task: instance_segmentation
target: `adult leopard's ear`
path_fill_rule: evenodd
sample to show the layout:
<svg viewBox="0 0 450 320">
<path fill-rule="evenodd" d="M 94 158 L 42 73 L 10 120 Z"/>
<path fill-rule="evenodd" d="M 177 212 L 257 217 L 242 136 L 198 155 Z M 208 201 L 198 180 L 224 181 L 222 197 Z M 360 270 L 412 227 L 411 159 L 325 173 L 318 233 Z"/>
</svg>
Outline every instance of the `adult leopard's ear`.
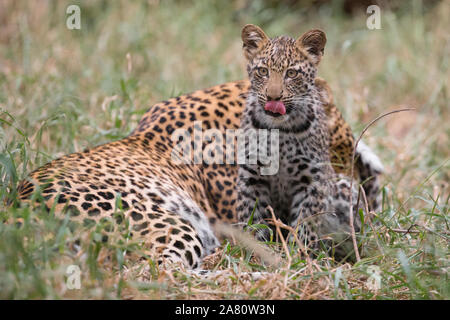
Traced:
<svg viewBox="0 0 450 320">
<path fill-rule="evenodd" d="M 316 64 L 319 63 L 324 53 L 324 48 L 327 40 L 324 32 L 318 29 L 314 29 L 307 32 L 297 39 L 296 44 L 300 47 L 306 50 L 310 55 Z"/>
<path fill-rule="evenodd" d="M 263 31 L 262 29 L 257 26 L 250 24 L 248 24 L 243 27 L 241 35 L 243 43 L 244 54 L 247 60 L 251 60 L 254 56 L 259 50 L 269 39 Z"/>
</svg>

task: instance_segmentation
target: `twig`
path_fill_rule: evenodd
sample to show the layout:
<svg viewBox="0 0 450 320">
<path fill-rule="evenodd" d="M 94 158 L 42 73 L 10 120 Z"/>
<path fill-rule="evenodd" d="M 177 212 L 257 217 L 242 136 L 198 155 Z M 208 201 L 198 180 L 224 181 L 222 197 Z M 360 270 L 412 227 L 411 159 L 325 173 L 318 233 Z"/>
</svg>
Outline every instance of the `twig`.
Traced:
<svg viewBox="0 0 450 320">
<path fill-rule="evenodd" d="M 288 260 L 288 264 L 290 267 L 292 260 L 286 242 L 281 232 L 280 228 L 280 224 L 285 224 L 278 219 L 276 217 L 271 206 L 268 206 L 266 209 L 271 213 L 272 217 L 273 224 L 275 225 L 277 233 L 280 238 Z"/>
<path fill-rule="evenodd" d="M 298 238 L 296 230 L 294 228 L 283 223 L 281 220 L 277 219 L 276 224 L 280 227 L 290 232 L 288 233 L 293 235 L 295 240 L 299 247 L 301 252 L 303 253 L 307 260 L 308 261 L 310 261 L 309 256 L 307 252 L 307 249 L 301 242 Z M 303 224 L 306 219 L 301 222 L 301 223 L 298 224 Z M 273 220 L 273 218 L 269 220 L 272 222 Z M 267 207 L 267 208 L 268 209 L 270 206 Z"/>
<path fill-rule="evenodd" d="M 449 239 L 450 241 L 450 238 L 441 234 L 440 233 L 433 230 L 421 224 L 416 224 L 416 226 L 420 227 L 431 233 L 435 234 L 440 237 L 448 241 Z M 444 233 L 446 233 L 445 230 Z"/>
<path fill-rule="evenodd" d="M 310 276 L 307 282 L 302 290 L 301 289 L 302 293 L 300 297 L 300 300 L 304 300 L 307 294 L 309 287 L 312 282 L 313 278 L 313 271 L 311 259 L 307 251 L 307 249 L 301 241 L 299 240 L 297 231 L 300 226 L 300 222 L 300 220 L 295 229 L 293 227 L 285 225 L 285 224 L 281 222 L 281 227 L 282 227 L 289 231 L 289 234 L 292 234 L 298 246 L 305 257 L 305 258 L 307 262 L 307 267 Z M 303 224 L 304 222 L 303 220 L 301 223 Z"/>
<path fill-rule="evenodd" d="M 354 227 L 353 204 L 352 194 L 353 195 L 352 189 L 353 191 L 354 170 L 354 166 L 356 151 L 359 142 L 364 134 L 368 129 L 372 125 L 377 121 L 386 116 L 396 113 L 406 111 L 412 111 L 416 109 L 412 108 L 405 108 L 403 109 L 399 109 L 388 112 L 379 116 L 373 120 L 364 128 L 356 142 L 353 149 L 351 165 L 351 172 L 350 179 L 351 177 L 350 186 L 350 207 L 349 211 L 350 217 L 349 221 L 351 230 L 351 235 L 354 249 L 356 258 L 358 262 L 361 260 L 357 245 L 356 237 L 356 233 Z"/>
<path fill-rule="evenodd" d="M 283 282 L 284 286 L 285 291 L 288 287 L 288 283 L 289 270 L 291 266 L 292 260 L 291 256 L 289 252 L 289 249 L 283 236 L 280 228 L 281 220 L 277 219 L 275 215 L 271 206 L 269 206 L 265 209 L 269 210 L 272 216 L 273 222 L 276 228 L 277 234 L 278 234 L 280 238 L 288 260 L 288 263 L 286 267 L 286 270 Z"/>
<path fill-rule="evenodd" d="M 406 229 L 389 229 L 389 231 L 392 231 L 398 233 L 403 233 L 405 234 L 414 233 L 416 234 L 421 232 L 417 230 L 410 230 L 410 228 Z"/>
<path fill-rule="evenodd" d="M 297 233 L 294 228 L 285 224 L 280 220 L 275 217 L 273 210 L 270 205 L 266 208 L 270 211 L 272 215 L 272 219 L 273 223 L 276 227 L 277 232 L 282 240 L 283 246 L 285 250 L 288 257 L 288 265 L 291 266 L 291 258 L 286 244 L 281 232 L 280 228 L 282 228 L 289 231 L 289 235 L 291 232 L 293 236 L 300 249 L 304 255 L 306 259 L 307 263 L 307 267 L 310 273 L 310 277 L 307 282 L 305 286 L 302 290 L 302 294 L 300 297 L 301 301 L 304 298 L 311 283 L 313 278 L 313 272 L 311 260 L 308 254 L 306 249 L 298 238 Z M 288 277 L 287 278 L 288 272 L 286 272 L 286 276 L 285 281 L 287 281 Z"/>
<path fill-rule="evenodd" d="M 423 231 L 415 230 L 410 230 L 414 227 L 418 227 L 422 228 L 426 231 L 437 235 L 437 236 L 441 237 L 446 240 L 450 240 L 450 238 L 442 234 L 427 227 L 420 224 L 413 224 L 407 229 L 394 228 L 384 227 L 389 231 L 390 231 L 398 233 L 411 234 L 417 234 Z M 450 234 L 450 233 L 449 233 L 445 231 L 441 231 L 445 234 Z"/>
</svg>

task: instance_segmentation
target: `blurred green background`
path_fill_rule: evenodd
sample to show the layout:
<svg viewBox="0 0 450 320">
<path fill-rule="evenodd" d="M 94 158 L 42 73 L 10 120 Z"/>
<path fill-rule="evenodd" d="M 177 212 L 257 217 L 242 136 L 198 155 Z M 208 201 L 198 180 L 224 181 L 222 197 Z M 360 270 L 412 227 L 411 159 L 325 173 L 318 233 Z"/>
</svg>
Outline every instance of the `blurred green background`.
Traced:
<svg viewBox="0 0 450 320">
<path fill-rule="evenodd" d="M 400 107 L 414 107 L 417 112 L 399 114 L 379 122 L 368 132 L 366 140 L 378 151 L 389 172 L 396 172 L 398 181 L 407 175 L 409 188 L 425 178 L 430 168 L 441 163 L 449 156 L 449 109 L 450 1 L 378 1 L 381 9 L 381 30 L 369 30 L 366 26 L 366 1 L 264 1 L 260 0 L 208 1 L 0 1 L 0 106 L 4 119 L 14 125 L 1 127 L 1 148 L 25 137 L 29 140 L 30 157 L 26 163 L 18 163 L 21 174 L 55 157 L 125 136 L 134 128 L 142 115 L 152 104 L 172 96 L 245 77 L 240 36 L 241 27 L 248 23 L 258 24 L 271 36 L 285 34 L 296 37 L 311 28 L 321 28 L 326 32 L 328 40 L 319 73 L 332 87 L 338 106 L 356 132 L 379 114 Z M 81 30 L 69 30 L 66 26 L 66 8 L 71 4 L 78 4 L 81 10 Z M 448 172 L 441 171 L 441 181 L 448 182 Z"/>
<path fill-rule="evenodd" d="M 41 133 L 31 141 L 33 146 L 48 155 L 77 151 L 86 146 L 119 138 L 130 132 L 142 114 L 151 104 L 171 96 L 244 77 L 244 61 L 241 54 L 240 29 L 247 23 L 259 24 L 271 36 L 285 34 L 296 37 L 311 28 L 321 28 L 327 33 L 328 41 L 319 74 L 331 84 L 339 106 L 357 132 L 362 124 L 380 113 L 399 105 L 419 108 L 418 113 L 395 116 L 408 123 L 400 126 L 380 124 L 380 136 L 390 134 L 393 141 L 408 138 L 407 128 L 423 114 L 438 121 L 448 119 L 449 37 L 449 1 L 407 1 L 381 2 L 381 30 L 369 30 L 366 25 L 365 1 L 131 1 L 0 1 L 0 106 L 14 117 L 22 131 L 29 137 Z M 81 30 L 66 29 L 66 7 L 75 3 L 81 7 Z M 449 146 L 444 138 L 433 150 Z M 117 100 L 102 105 L 106 97 L 116 96 Z M 10 141 L 14 132 L 7 130 L 2 135 Z M 448 130 L 447 121 L 442 121 L 442 131 Z"/>
</svg>

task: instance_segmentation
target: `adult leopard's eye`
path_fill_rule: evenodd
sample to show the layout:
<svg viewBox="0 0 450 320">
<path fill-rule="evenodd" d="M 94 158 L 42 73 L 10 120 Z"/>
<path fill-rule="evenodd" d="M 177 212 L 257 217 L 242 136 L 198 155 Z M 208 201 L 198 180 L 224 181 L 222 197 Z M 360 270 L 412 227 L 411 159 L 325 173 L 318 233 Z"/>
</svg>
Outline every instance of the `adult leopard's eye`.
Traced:
<svg viewBox="0 0 450 320">
<path fill-rule="evenodd" d="M 298 74 L 298 71 L 293 69 L 288 69 L 286 73 L 287 77 L 291 78 L 295 78 Z"/>
<path fill-rule="evenodd" d="M 259 67 L 257 70 L 258 74 L 261 76 L 267 76 L 268 74 L 268 69 L 264 67 Z"/>
</svg>

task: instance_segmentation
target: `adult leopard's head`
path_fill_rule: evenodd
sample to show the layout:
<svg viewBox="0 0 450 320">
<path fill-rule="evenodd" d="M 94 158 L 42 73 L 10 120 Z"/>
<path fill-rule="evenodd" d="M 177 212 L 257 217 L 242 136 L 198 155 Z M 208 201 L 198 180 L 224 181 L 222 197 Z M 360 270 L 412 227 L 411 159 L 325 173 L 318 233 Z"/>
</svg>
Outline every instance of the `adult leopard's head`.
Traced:
<svg viewBox="0 0 450 320">
<path fill-rule="evenodd" d="M 314 84 L 318 65 L 324 52 L 324 48 L 326 41 L 325 33 L 316 29 L 307 32 L 296 40 L 286 36 L 281 36 L 271 39 L 258 27 L 254 25 L 246 25 L 242 31 L 242 35 L 244 54 L 247 60 L 247 70 L 251 84 L 248 102 L 251 108 L 253 123 L 260 128 L 277 128 L 292 131 L 304 131 L 314 119 L 314 107 L 319 101 L 317 91 Z"/>
</svg>

